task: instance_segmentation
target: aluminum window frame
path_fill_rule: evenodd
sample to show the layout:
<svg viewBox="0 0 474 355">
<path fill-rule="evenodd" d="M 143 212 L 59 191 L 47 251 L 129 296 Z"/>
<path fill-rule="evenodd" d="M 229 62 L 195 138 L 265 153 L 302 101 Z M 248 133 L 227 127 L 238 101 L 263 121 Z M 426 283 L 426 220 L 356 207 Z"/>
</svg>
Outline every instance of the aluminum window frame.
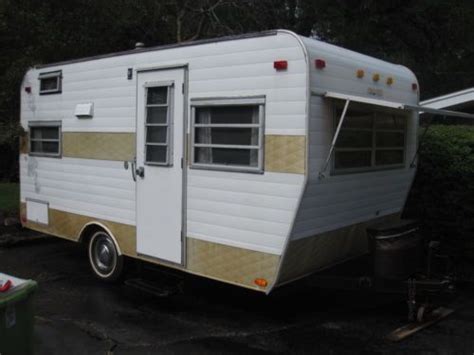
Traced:
<svg viewBox="0 0 474 355">
<path fill-rule="evenodd" d="M 40 73 L 38 77 L 39 83 L 39 94 L 41 95 L 58 94 L 62 93 L 62 78 L 63 78 L 61 69 L 57 71 L 55 71 Z M 41 84 L 42 80 L 46 79 L 50 79 L 52 78 L 56 78 L 57 86 L 55 89 L 46 90 L 42 90 L 41 88 Z"/>
<path fill-rule="evenodd" d="M 173 167 L 173 133 L 174 111 L 174 90 L 175 86 L 174 81 L 162 81 L 160 82 L 149 82 L 144 85 L 145 91 L 145 96 L 144 101 L 145 105 L 144 120 L 144 165 L 153 166 Z M 151 88 L 156 88 L 159 87 L 167 87 L 167 104 L 148 104 L 148 90 Z M 148 127 L 167 127 L 166 132 L 166 143 L 147 143 L 148 131 Z M 148 107 L 167 107 L 166 123 L 148 123 Z M 164 162 L 149 161 L 147 157 L 148 153 L 147 146 L 162 146 L 166 147 L 166 161 Z"/>
<path fill-rule="evenodd" d="M 235 172 L 264 174 L 264 140 L 265 118 L 265 96 L 255 96 L 253 97 L 233 97 L 211 98 L 196 98 L 191 100 L 190 145 L 190 168 L 195 169 Z M 196 123 L 196 108 L 226 107 L 230 106 L 255 106 L 258 110 L 258 123 L 244 124 L 200 124 Z M 258 145 L 237 145 L 196 143 L 196 128 L 258 128 Z M 231 165 L 207 163 L 200 163 L 195 161 L 195 148 L 212 148 L 257 150 L 257 166 Z"/>
<path fill-rule="evenodd" d="M 30 121 L 28 124 L 28 155 L 31 156 L 37 157 L 62 158 L 62 121 Z M 49 127 L 58 128 L 58 139 L 33 139 L 31 135 L 32 129 L 39 128 L 44 128 Z M 36 152 L 32 152 L 32 141 L 53 142 L 58 142 L 58 153 Z"/>
<path fill-rule="evenodd" d="M 374 107 L 369 104 L 358 104 L 357 107 L 361 107 L 364 109 L 368 109 L 372 114 L 372 124 L 371 128 L 347 128 L 341 127 L 341 131 L 367 132 L 371 132 L 372 144 L 370 147 L 352 148 L 343 148 L 335 146 L 334 151 L 331 168 L 331 175 L 340 175 L 357 173 L 372 172 L 387 170 L 404 169 L 406 166 L 408 123 L 410 115 L 404 112 L 396 112 L 388 108 L 382 108 Z M 358 151 L 370 151 L 371 157 L 371 161 L 370 166 L 351 168 L 336 168 L 336 152 L 356 152 Z M 404 125 L 403 129 L 394 129 L 376 128 L 377 114 L 381 113 L 386 113 L 393 114 L 400 117 L 404 117 Z M 377 147 L 376 141 L 377 133 L 379 132 L 386 132 L 403 133 L 403 146 L 389 147 Z M 378 151 L 382 151 L 384 150 L 393 151 L 395 150 L 403 152 L 402 156 L 403 160 L 402 163 L 376 165 L 376 155 Z M 337 109 L 341 107 L 337 103 L 333 103 L 333 119 L 336 126 L 337 126 L 338 121 Z M 346 122 L 348 118 L 346 117 Z"/>
</svg>

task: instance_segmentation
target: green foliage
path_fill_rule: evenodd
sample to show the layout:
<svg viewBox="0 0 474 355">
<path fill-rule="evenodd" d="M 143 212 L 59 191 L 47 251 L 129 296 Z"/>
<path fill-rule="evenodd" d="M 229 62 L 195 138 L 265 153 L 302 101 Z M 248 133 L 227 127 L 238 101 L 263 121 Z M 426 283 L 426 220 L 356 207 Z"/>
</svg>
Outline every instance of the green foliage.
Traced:
<svg viewBox="0 0 474 355">
<path fill-rule="evenodd" d="M 18 161 L 18 156 L 19 140 L 24 131 L 20 125 L 16 122 L 0 122 L 0 181 L 4 180 L 11 181 L 18 181 L 18 171 L 17 167 Z"/>
<path fill-rule="evenodd" d="M 0 183 L 0 212 L 5 212 L 8 214 L 13 214 L 18 211 L 19 207 L 19 185 L 14 183 Z"/>
<path fill-rule="evenodd" d="M 429 128 L 420 146 L 418 171 L 406 209 L 407 214 L 421 219 L 426 230 L 434 237 L 455 239 L 474 238 L 474 126 L 452 126 L 436 125 Z"/>
<path fill-rule="evenodd" d="M 405 65 L 415 72 L 420 82 L 421 94 L 424 99 L 474 86 L 474 72 L 472 68 L 474 57 L 474 2 L 470 0 L 451 1 L 447 0 L 397 0 L 387 1 L 365 0 L 356 2 L 343 0 L 320 0 L 315 2 L 322 12 L 318 12 L 317 19 L 314 23 L 314 32 L 324 40 L 379 58 Z"/>
</svg>

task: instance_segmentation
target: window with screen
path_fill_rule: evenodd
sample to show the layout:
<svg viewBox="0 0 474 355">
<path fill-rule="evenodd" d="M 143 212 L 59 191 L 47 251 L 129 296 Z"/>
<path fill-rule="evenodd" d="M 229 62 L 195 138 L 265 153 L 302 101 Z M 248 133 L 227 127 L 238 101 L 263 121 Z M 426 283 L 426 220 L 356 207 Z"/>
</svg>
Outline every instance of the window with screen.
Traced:
<svg viewBox="0 0 474 355">
<path fill-rule="evenodd" d="M 43 73 L 39 74 L 40 87 L 39 91 L 40 95 L 49 94 L 61 93 L 62 89 L 62 73 L 63 72 L 59 71 Z"/>
<path fill-rule="evenodd" d="M 230 100 L 199 103 L 193 104 L 192 111 L 192 166 L 211 169 L 259 172 L 263 170 L 263 126 L 264 106 L 263 99 L 253 99 L 240 100 Z"/>
<path fill-rule="evenodd" d="M 61 153 L 61 126 L 59 122 L 40 122 L 36 123 L 30 123 L 29 128 L 29 149 L 30 155 L 52 157 L 59 157 Z"/>
<path fill-rule="evenodd" d="M 333 168 L 334 172 L 352 172 L 390 168 L 402 167 L 405 162 L 405 151 L 406 129 L 407 116 L 398 112 L 380 110 L 376 110 L 372 107 L 368 105 L 362 105 L 351 103 L 347 112 L 338 138 L 336 143 Z M 336 127 L 342 113 L 342 107 L 337 107 L 335 111 L 336 119 Z"/>
<path fill-rule="evenodd" d="M 170 127 L 172 123 L 172 93 L 172 86 L 162 86 L 148 87 L 146 94 L 145 147 L 145 164 L 152 165 L 170 165 L 171 145 L 172 140 Z"/>
</svg>

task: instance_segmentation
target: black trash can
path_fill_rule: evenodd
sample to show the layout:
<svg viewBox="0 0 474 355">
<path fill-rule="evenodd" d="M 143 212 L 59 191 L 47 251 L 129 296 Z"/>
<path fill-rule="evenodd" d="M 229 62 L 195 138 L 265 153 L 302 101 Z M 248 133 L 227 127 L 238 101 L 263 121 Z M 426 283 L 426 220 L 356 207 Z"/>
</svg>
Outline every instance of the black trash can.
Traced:
<svg viewBox="0 0 474 355">
<path fill-rule="evenodd" d="M 21 355 L 33 354 L 34 307 L 34 297 L 37 287 L 37 282 L 30 280 L 23 280 L 6 274 L 0 273 L 0 283 L 4 285 L 9 282 L 11 286 L 8 290 L 0 293 L 0 354 Z"/>
<path fill-rule="evenodd" d="M 405 280 L 412 276 L 420 267 L 422 260 L 422 238 L 419 232 L 419 226 L 417 222 L 412 220 L 401 220 L 394 222 L 375 225 L 368 228 L 367 233 L 369 240 L 369 245 L 373 259 L 374 277 L 379 279 L 394 280 Z"/>
</svg>

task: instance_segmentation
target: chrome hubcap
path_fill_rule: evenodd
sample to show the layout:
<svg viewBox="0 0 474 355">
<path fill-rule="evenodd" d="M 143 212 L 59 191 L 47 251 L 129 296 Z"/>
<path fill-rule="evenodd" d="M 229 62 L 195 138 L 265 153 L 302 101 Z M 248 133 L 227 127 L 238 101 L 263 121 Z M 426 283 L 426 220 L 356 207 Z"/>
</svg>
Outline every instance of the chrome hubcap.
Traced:
<svg viewBox="0 0 474 355">
<path fill-rule="evenodd" d="M 94 262 L 100 272 L 106 274 L 110 272 L 114 269 L 116 262 L 116 255 L 115 248 L 112 242 L 109 237 L 104 235 L 100 235 L 95 239 L 93 247 L 93 252 Z"/>
</svg>

